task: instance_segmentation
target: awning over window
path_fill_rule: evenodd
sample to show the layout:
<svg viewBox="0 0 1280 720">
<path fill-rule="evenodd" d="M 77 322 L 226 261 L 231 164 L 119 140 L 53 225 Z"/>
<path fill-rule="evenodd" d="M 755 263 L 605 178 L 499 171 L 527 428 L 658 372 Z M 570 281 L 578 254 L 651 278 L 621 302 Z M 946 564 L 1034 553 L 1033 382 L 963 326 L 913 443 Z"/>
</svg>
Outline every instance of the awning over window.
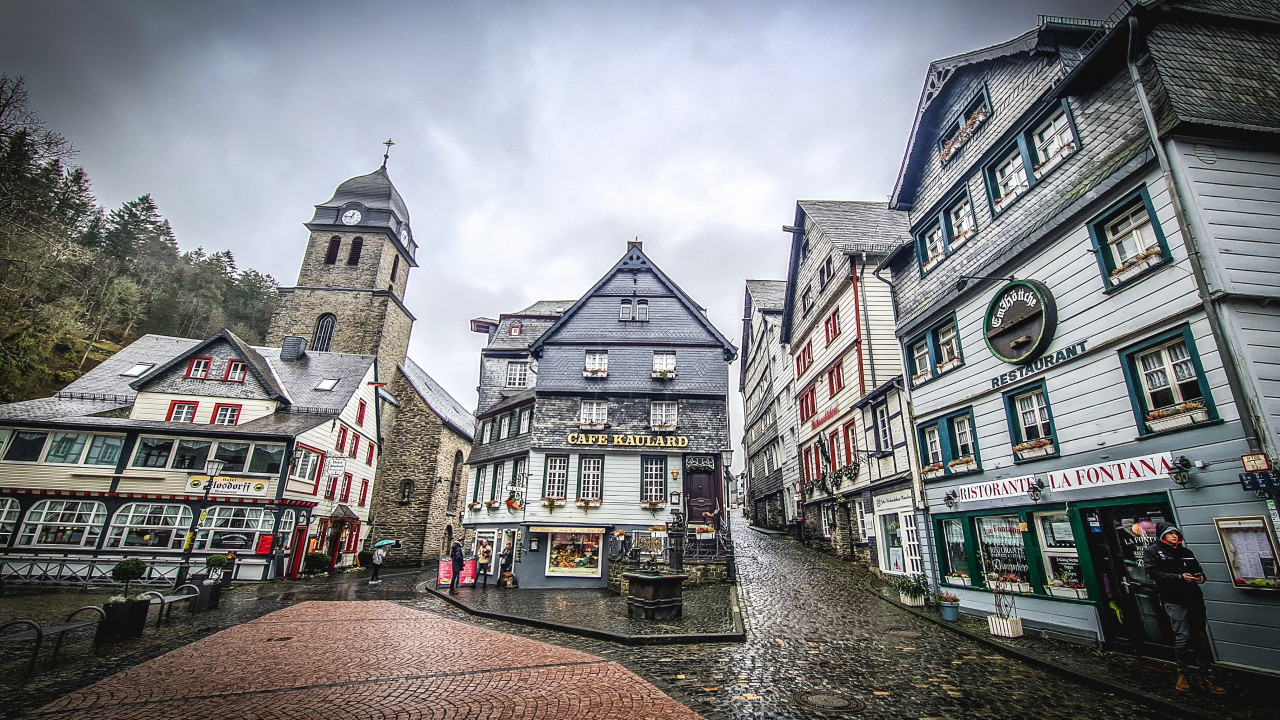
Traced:
<svg viewBox="0 0 1280 720">
<path fill-rule="evenodd" d="M 539 533 L 573 533 L 596 534 L 602 534 L 606 532 L 608 528 L 600 527 L 585 527 L 563 526 L 531 526 L 528 531 Z"/>
</svg>

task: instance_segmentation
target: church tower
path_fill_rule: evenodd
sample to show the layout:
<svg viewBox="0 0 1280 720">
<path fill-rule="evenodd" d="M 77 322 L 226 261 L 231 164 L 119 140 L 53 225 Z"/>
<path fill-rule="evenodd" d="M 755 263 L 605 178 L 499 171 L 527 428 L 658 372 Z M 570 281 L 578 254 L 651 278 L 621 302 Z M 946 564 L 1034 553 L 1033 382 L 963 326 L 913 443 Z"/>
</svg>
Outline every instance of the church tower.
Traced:
<svg viewBox="0 0 1280 720">
<path fill-rule="evenodd" d="M 267 345 L 280 347 L 285 336 L 305 337 L 308 350 L 374 355 L 379 357 L 378 377 L 387 382 L 396 365 L 405 361 L 413 317 L 402 301 L 410 269 L 417 266 L 407 207 L 388 176 L 385 163 L 371 174 L 351 178 L 339 185 L 331 199 L 315 207 L 314 217 L 306 225 L 310 233 L 296 287 L 279 288 L 280 298 L 267 337 Z"/>
</svg>

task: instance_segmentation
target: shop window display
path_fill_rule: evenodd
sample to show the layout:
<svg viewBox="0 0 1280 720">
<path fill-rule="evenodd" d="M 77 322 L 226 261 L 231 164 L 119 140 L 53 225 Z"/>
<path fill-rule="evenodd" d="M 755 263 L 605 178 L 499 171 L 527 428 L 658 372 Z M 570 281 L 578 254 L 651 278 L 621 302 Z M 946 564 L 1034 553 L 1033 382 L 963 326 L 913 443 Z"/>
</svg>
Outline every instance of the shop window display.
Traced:
<svg viewBox="0 0 1280 720">
<path fill-rule="evenodd" d="M 964 534 L 963 522 L 959 519 L 947 519 L 941 521 L 941 525 L 947 569 L 945 580 L 948 584 L 966 586 L 971 584 Z"/>
<path fill-rule="evenodd" d="M 600 554 L 600 542 L 603 535 L 591 533 L 549 533 L 546 575 L 599 577 L 601 573 Z"/>
<path fill-rule="evenodd" d="M 880 520 L 887 564 L 886 571 L 894 573 L 906 573 L 901 523 L 897 513 L 880 516 Z"/>
<path fill-rule="evenodd" d="M 1063 512 L 1036 514 L 1035 519 L 1041 545 L 1045 571 L 1048 582 L 1044 590 L 1052 596 L 1082 599 L 1087 597 L 1083 580 L 1076 542 L 1068 515 Z"/>
<path fill-rule="evenodd" d="M 988 587 L 998 583 L 1013 592 L 1031 592 L 1029 568 L 1019 518 L 1013 514 L 975 518 L 975 529 L 977 534 L 980 566 Z"/>
</svg>

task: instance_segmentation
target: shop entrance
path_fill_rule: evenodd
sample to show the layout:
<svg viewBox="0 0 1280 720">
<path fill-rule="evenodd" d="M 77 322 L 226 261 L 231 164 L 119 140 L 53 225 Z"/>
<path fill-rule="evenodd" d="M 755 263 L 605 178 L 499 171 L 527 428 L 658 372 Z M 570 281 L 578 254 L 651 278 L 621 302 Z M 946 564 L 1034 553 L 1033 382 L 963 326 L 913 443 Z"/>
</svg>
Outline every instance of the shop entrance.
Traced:
<svg viewBox="0 0 1280 720">
<path fill-rule="evenodd" d="M 1155 523 L 1174 521 L 1171 509 L 1165 501 L 1130 505 L 1081 509 L 1081 517 L 1101 598 L 1099 610 L 1106 643 L 1113 649 L 1156 658 L 1173 658 L 1172 631 L 1159 601 L 1154 584 L 1145 574 L 1143 553 L 1147 546 L 1156 541 Z"/>
</svg>

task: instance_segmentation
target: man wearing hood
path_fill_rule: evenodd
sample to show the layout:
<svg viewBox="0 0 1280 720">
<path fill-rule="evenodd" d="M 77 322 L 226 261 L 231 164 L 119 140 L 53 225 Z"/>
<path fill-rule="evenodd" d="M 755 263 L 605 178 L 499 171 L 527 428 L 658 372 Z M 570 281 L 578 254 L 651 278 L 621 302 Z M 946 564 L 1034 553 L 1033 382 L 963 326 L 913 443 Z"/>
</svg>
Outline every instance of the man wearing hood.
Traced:
<svg viewBox="0 0 1280 720">
<path fill-rule="evenodd" d="M 1216 694 L 1226 693 L 1225 689 L 1214 683 L 1207 673 L 1204 658 L 1209 654 L 1206 630 L 1206 610 L 1200 585 L 1205 582 L 1204 572 L 1192 551 L 1186 547 L 1179 529 L 1168 523 L 1160 522 L 1155 525 L 1159 540 L 1149 545 L 1144 552 L 1144 562 L 1146 574 L 1155 583 L 1158 594 L 1174 631 L 1176 660 L 1178 665 L 1176 690 L 1190 691 L 1188 671 L 1197 669 L 1201 686 Z"/>
</svg>

